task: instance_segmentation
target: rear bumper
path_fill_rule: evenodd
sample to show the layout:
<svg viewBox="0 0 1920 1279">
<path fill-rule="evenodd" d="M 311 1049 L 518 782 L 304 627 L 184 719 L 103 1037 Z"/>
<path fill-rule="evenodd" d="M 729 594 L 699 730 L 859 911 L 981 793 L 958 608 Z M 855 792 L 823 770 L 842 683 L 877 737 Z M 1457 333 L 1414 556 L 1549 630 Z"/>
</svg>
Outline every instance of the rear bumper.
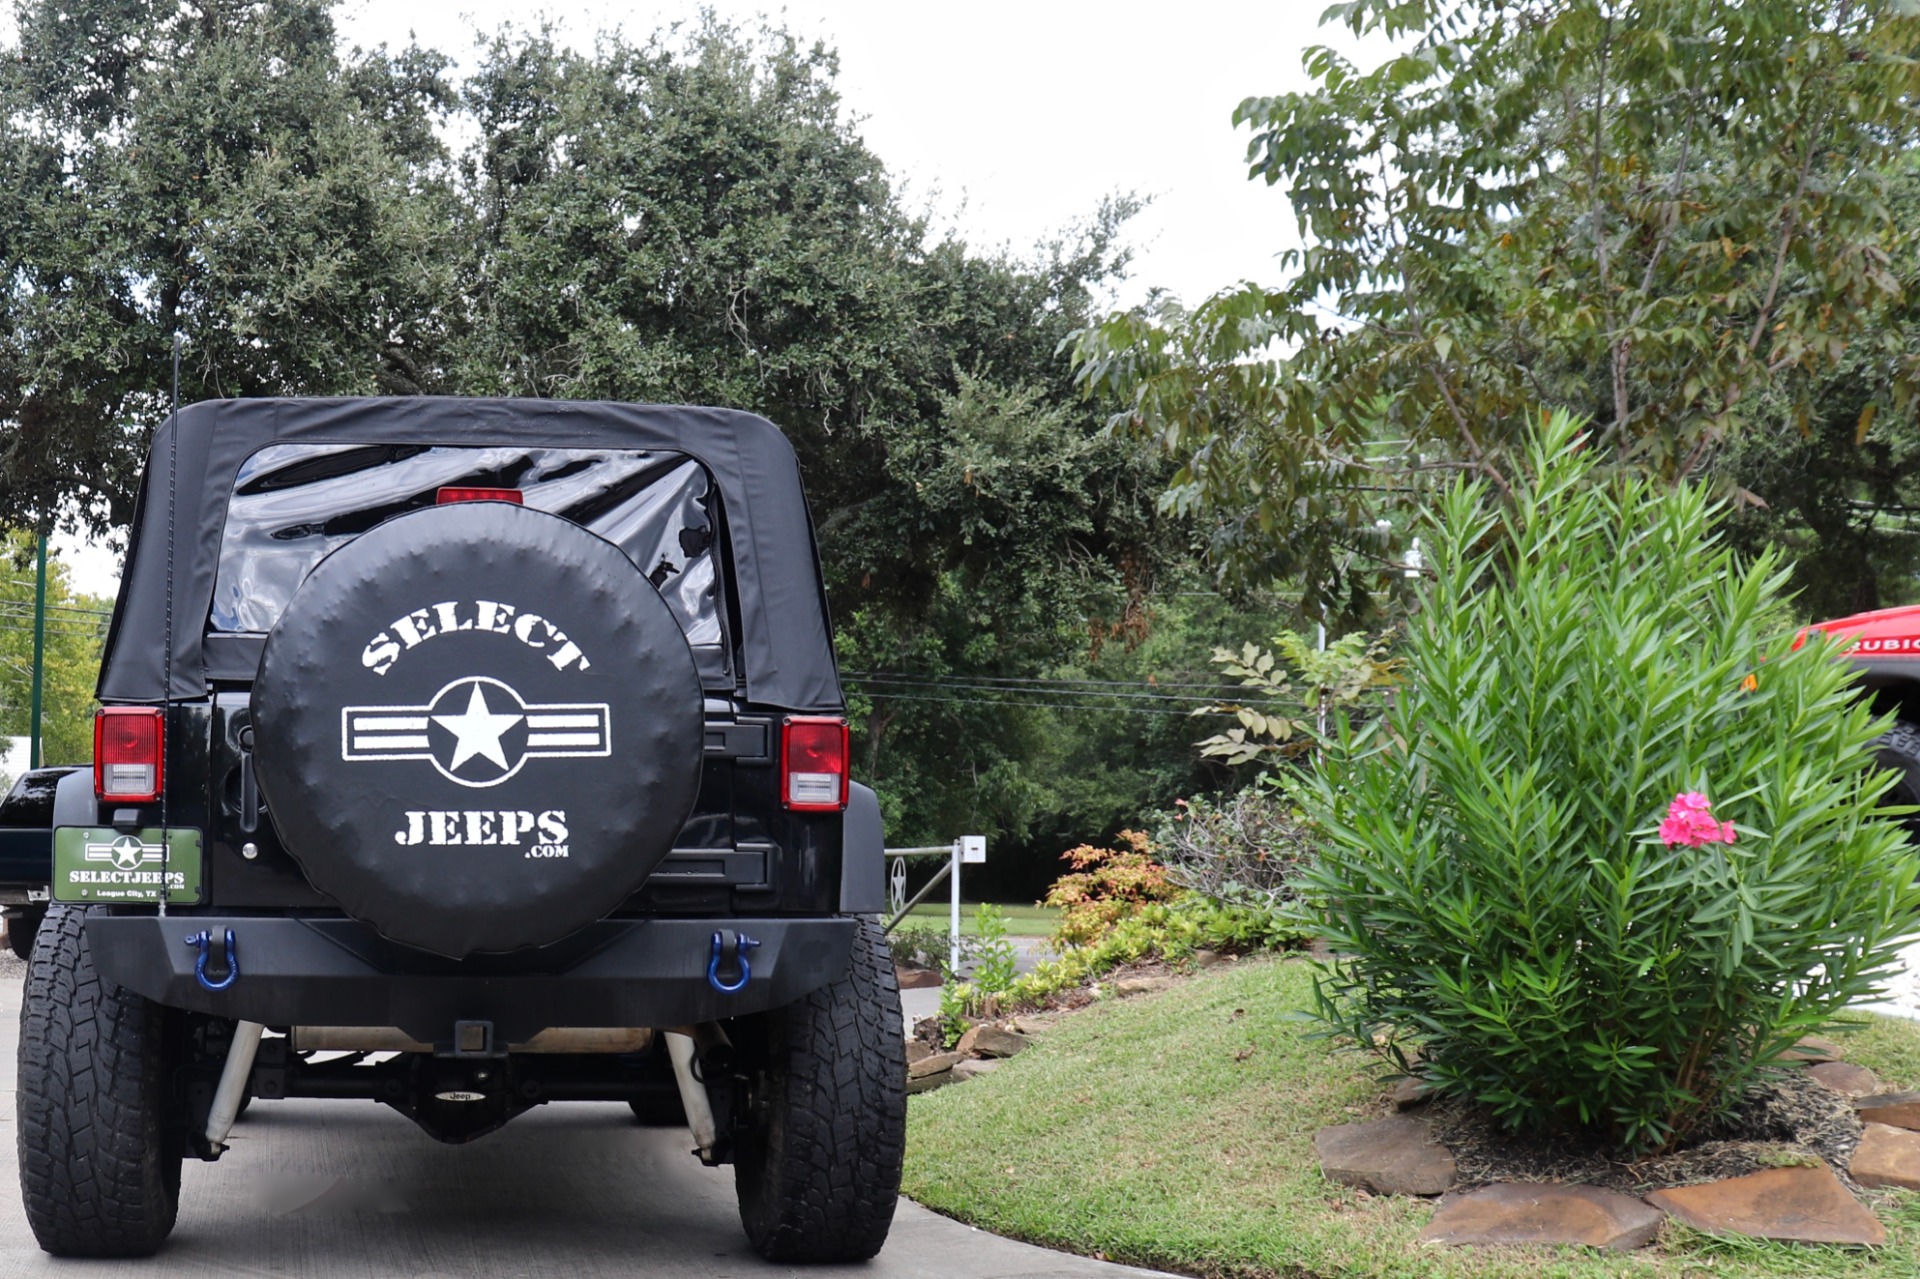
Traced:
<svg viewBox="0 0 1920 1279">
<path fill-rule="evenodd" d="M 365 925 L 350 920 L 187 915 L 118 917 L 97 909 L 88 919 L 88 938 L 95 966 L 106 979 L 164 1005 L 272 1026 L 396 1026 L 420 1041 L 451 1046 L 455 1021 L 490 1021 L 495 1043 L 523 1042 L 552 1027 L 667 1027 L 716 1020 L 780 1007 L 845 975 L 858 924 L 854 918 L 604 920 L 555 945 L 520 954 L 449 961 L 386 942 Z M 712 934 L 724 927 L 760 941 L 750 954 L 751 978 L 737 994 L 721 994 L 707 979 Z M 184 939 L 205 929 L 219 942 L 231 928 L 240 975 L 226 990 L 208 990 L 195 975 L 199 949 Z M 218 977 L 225 963 L 217 953 L 209 968 Z"/>
</svg>

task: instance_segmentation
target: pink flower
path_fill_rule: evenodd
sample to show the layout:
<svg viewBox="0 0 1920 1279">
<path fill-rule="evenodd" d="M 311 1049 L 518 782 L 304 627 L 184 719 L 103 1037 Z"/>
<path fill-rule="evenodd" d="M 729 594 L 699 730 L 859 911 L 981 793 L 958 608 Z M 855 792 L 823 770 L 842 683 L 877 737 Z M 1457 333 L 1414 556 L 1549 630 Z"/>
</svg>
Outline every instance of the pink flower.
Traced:
<svg viewBox="0 0 1920 1279">
<path fill-rule="evenodd" d="M 1736 836 L 1734 823 L 1716 821 L 1711 814 L 1711 803 L 1704 794 L 1697 792 L 1684 792 L 1676 795 L 1659 829 L 1659 836 L 1668 847 L 1683 846 L 1696 848 L 1711 843 L 1734 843 Z"/>
</svg>

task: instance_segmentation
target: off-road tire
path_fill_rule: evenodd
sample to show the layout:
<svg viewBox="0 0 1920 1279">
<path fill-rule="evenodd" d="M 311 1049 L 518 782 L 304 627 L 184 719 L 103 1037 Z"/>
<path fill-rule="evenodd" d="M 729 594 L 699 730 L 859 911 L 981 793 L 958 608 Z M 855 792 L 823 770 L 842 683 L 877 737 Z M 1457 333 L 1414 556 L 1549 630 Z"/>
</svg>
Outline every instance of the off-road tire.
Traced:
<svg viewBox="0 0 1920 1279">
<path fill-rule="evenodd" d="M 905 1142 L 906 1096 L 902 1013 L 889 950 L 876 920 L 862 919 L 846 977 L 765 1016 L 766 1059 L 746 1121 L 736 1138 L 736 1183 L 743 1226 L 754 1249 L 769 1261 L 789 1263 L 847 1263 L 871 1259 L 885 1242 L 898 1199 Z"/>
<path fill-rule="evenodd" d="M 94 967 L 84 931 L 84 909 L 56 906 L 47 913 L 28 972 L 21 1016 L 16 1127 L 22 1194 L 29 1223 L 42 1249 L 56 1256 L 131 1257 L 151 1255 L 161 1247 L 176 1221 L 183 1150 L 178 1132 L 168 1127 L 168 1079 L 164 1008 L 102 979 Z"/>
<path fill-rule="evenodd" d="M 1876 759 L 1880 765 L 1895 772 L 1899 779 L 1888 793 L 1884 802 L 1894 805 L 1920 805 L 1920 723 L 1900 718 L 1874 744 Z M 1904 818 L 1910 830 L 1920 835 L 1920 814 L 1911 814 Z"/>
</svg>

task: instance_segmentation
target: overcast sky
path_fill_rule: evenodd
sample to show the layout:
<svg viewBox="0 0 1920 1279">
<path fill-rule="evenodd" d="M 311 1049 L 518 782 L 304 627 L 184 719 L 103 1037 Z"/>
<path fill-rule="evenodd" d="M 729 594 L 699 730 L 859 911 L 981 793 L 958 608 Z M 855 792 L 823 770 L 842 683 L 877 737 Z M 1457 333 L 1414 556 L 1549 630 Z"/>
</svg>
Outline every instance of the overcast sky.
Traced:
<svg viewBox="0 0 1920 1279">
<path fill-rule="evenodd" d="M 1085 3 L 1081 0 L 979 0 L 967 5 L 880 3 L 875 0 L 799 0 L 783 7 L 718 0 L 708 6 L 725 18 L 748 22 L 761 13 L 839 49 L 843 100 L 871 147 L 904 185 L 909 198 L 976 245 L 1027 248 L 1091 214 L 1106 195 L 1129 191 L 1152 201 L 1131 227 L 1136 254 L 1131 279 L 1114 299 L 1124 306 L 1158 286 L 1192 300 L 1240 280 L 1276 281 L 1275 254 L 1296 242 L 1290 211 L 1281 194 L 1245 179 L 1246 131 L 1232 128 L 1231 113 L 1244 97 L 1307 87 L 1300 55 L 1316 42 L 1353 50 L 1345 30 L 1317 26 L 1324 0 L 1191 0 L 1178 4 Z M 631 39 L 697 15 L 697 3 L 618 5 L 589 0 L 539 7 L 502 0 L 346 0 L 337 13 L 344 40 L 367 47 L 417 41 L 459 58 L 470 54 L 475 33 L 551 15 L 565 40 L 586 47 L 599 30 L 622 28 Z M 113 593 L 114 559 L 103 551 L 63 545 L 84 590 Z"/>
</svg>

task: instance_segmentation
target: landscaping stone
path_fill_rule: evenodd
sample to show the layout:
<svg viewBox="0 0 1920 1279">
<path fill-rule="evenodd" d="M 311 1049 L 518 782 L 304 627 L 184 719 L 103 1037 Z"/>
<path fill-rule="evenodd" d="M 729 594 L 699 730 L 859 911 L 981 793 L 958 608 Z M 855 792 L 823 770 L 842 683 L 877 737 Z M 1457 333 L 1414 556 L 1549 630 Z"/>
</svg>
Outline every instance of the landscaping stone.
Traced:
<svg viewBox="0 0 1920 1279">
<path fill-rule="evenodd" d="M 998 1059 L 969 1059 L 957 1063 L 952 1069 L 952 1074 L 955 1081 L 963 1081 L 993 1072 L 1004 1063 Z"/>
<path fill-rule="evenodd" d="M 1155 993 L 1168 989 L 1174 984 L 1172 978 L 1163 976 L 1123 977 L 1116 984 L 1116 994 L 1123 997 Z"/>
<path fill-rule="evenodd" d="M 908 1040 L 905 1046 L 908 1066 L 935 1054 L 934 1048 L 923 1041 L 913 1040 Z"/>
<path fill-rule="evenodd" d="M 1920 1192 L 1920 1132 L 1869 1122 L 1852 1158 L 1849 1170 L 1854 1180 L 1866 1187 L 1895 1187 Z"/>
<path fill-rule="evenodd" d="M 1390 1099 L 1397 1110 L 1406 1110 L 1425 1103 L 1430 1097 L 1432 1090 L 1431 1085 L 1424 1080 L 1411 1076 L 1406 1076 L 1397 1081 L 1390 1094 Z"/>
<path fill-rule="evenodd" d="M 971 1048 L 974 1054 L 996 1058 L 1005 1058 L 1014 1056 L 1029 1047 L 1029 1040 L 1021 1034 L 995 1026 L 988 1025 L 976 1028 L 976 1036 Z"/>
<path fill-rule="evenodd" d="M 947 1071 L 964 1059 L 959 1052 L 948 1052 L 929 1055 L 909 1064 L 907 1070 L 908 1079 L 911 1081 Z"/>
<path fill-rule="evenodd" d="M 1646 1245 L 1654 1239 L 1666 1214 L 1638 1198 L 1587 1186 L 1551 1184 L 1498 1184 L 1468 1193 L 1446 1196 L 1419 1238 L 1424 1242 L 1452 1245 L 1576 1245 L 1626 1252 Z"/>
<path fill-rule="evenodd" d="M 1795 1045 L 1785 1050 L 1780 1056 L 1780 1060 L 1787 1063 L 1812 1064 L 1840 1061 L 1845 1057 L 1844 1049 L 1833 1041 L 1819 1036 L 1808 1035 L 1798 1040 Z"/>
<path fill-rule="evenodd" d="M 907 1082 L 907 1093 L 911 1095 L 929 1092 L 956 1081 L 957 1077 L 952 1068 L 917 1077 L 910 1077 Z"/>
<path fill-rule="evenodd" d="M 1452 1184 L 1456 1161 L 1446 1148 L 1432 1141 L 1428 1123 L 1414 1116 L 1398 1115 L 1377 1121 L 1340 1125 L 1320 1130 L 1313 1138 L 1323 1173 L 1329 1180 L 1379 1193 L 1428 1196 L 1443 1193 Z"/>
<path fill-rule="evenodd" d="M 1906 1129 L 1920 1130 L 1920 1090 L 1890 1093 L 1880 1093 L 1857 1098 L 1853 1104 L 1862 1122 L 1878 1123 Z"/>
<path fill-rule="evenodd" d="M 1689 1225 L 1709 1233 L 1736 1234 L 1781 1241 L 1877 1246 L 1886 1243 L 1886 1228 L 1852 1195 L 1825 1164 L 1768 1169 L 1748 1175 L 1706 1184 L 1653 1192 L 1645 1199 Z"/>
<path fill-rule="evenodd" d="M 1827 1087 L 1850 1097 L 1860 1097 L 1877 1093 L 1881 1087 L 1877 1078 L 1869 1069 L 1846 1062 L 1826 1062 L 1813 1065 L 1807 1071 L 1808 1076 Z"/>
<path fill-rule="evenodd" d="M 936 988 L 943 984 L 940 972 L 934 969 L 911 967 L 896 967 L 897 986 L 901 990 Z"/>
<path fill-rule="evenodd" d="M 962 1057 L 968 1057 L 972 1056 L 981 1025 L 975 1024 L 970 1026 L 961 1036 L 952 1050 Z"/>
</svg>

